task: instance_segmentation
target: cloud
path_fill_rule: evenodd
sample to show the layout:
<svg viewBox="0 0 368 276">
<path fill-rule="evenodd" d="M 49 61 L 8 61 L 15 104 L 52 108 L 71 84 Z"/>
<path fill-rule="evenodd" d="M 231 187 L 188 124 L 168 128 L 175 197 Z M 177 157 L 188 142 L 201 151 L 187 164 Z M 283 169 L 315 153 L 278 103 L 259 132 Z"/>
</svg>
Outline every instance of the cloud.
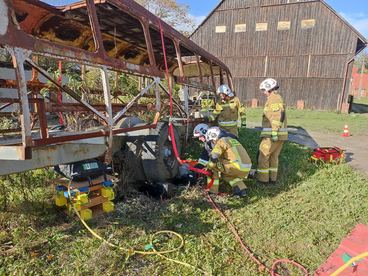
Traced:
<svg viewBox="0 0 368 276">
<path fill-rule="evenodd" d="M 361 33 L 366 37 L 368 37 L 368 14 L 366 13 L 359 13 L 349 14 L 341 12 L 340 13 L 341 17 L 342 16 L 353 26 Z"/>
</svg>

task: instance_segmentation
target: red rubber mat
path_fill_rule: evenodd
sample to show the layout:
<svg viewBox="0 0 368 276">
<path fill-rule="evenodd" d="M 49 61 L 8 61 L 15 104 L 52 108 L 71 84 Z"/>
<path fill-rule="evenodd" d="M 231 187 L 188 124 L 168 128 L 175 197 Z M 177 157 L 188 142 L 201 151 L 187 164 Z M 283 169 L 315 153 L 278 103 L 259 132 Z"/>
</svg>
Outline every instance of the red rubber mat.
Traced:
<svg viewBox="0 0 368 276">
<path fill-rule="evenodd" d="M 321 276 L 330 275 L 347 262 L 352 258 L 357 256 L 368 251 L 368 226 L 361 224 L 359 224 L 342 242 L 336 251 L 327 259 L 326 263 L 321 266 L 316 270 L 315 275 Z M 368 276 L 368 258 L 363 258 L 348 268 L 343 271 L 339 276 Z"/>
</svg>

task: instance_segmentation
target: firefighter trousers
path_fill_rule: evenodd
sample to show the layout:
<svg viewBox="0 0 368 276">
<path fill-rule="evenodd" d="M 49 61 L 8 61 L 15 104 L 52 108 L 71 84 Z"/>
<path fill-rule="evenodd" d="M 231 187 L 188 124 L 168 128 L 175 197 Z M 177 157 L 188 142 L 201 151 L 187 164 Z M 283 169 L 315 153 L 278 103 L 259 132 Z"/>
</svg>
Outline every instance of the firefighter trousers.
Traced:
<svg viewBox="0 0 368 276">
<path fill-rule="evenodd" d="M 259 151 L 258 161 L 257 174 L 257 180 L 261 182 L 277 181 L 278 171 L 279 160 L 279 156 L 283 146 L 284 141 L 278 141 L 274 142 L 269 138 L 263 138 L 260 144 Z"/>
<path fill-rule="evenodd" d="M 214 180 L 212 187 L 210 188 L 210 192 L 214 193 L 218 193 L 219 189 L 220 182 L 220 178 L 226 182 L 232 187 L 233 191 L 236 190 L 243 190 L 247 188 L 243 180 L 248 177 L 249 171 L 240 170 L 231 164 L 230 163 L 228 164 L 221 164 L 216 167 L 211 169 L 213 174 L 212 176 Z M 211 179 L 209 177 L 208 179 L 208 184 Z"/>
</svg>

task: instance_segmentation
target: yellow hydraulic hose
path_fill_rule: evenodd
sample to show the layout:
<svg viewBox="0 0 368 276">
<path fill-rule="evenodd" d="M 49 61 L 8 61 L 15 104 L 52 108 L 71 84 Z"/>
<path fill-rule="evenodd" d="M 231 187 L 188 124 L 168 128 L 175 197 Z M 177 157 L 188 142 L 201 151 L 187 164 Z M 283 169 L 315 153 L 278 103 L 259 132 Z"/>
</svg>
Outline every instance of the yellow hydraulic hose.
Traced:
<svg viewBox="0 0 368 276">
<path fill-rule="evenodd" d="M 200 272 L 206 275 L 212 275 L 205 271 L 190 264 L 164 256 L 166 254 L 172 253 L 178 251 L 184 247 L 184 238 L 178 233 L 173 231 L 167 230 L 159 231 L 155 233 L 151 236 L 150 243 L 152 251 L 149 252 L 145 251 L 136 250 L 132 248 L 129 249 L 112 243 L 103 238 L 92 229 L 89 226 L 81 216 L 75 206 L 71 204 L 74 211 L 76 215 L 77 215 L 81 222 L 85 227 L 94 237 L 108 245 L 114 248 L 117 248 L 121 250 L 127 252 L 128 256 L 132 256 L 136 254 L 148 256 L 146 255 L 154 255 L 159 256 L 164 259 L 171 262 L 179 264 Z M 180 241 L 180 245 L 173 249 L 161 251 L 156 250 L 154 246 L 154 237 L 162 234 L 170 234 L 176 236 Z M 68 184 L 68 195 L 70 201 L 71 199 L 70 186 L 71 180 Z"/>
</svg>

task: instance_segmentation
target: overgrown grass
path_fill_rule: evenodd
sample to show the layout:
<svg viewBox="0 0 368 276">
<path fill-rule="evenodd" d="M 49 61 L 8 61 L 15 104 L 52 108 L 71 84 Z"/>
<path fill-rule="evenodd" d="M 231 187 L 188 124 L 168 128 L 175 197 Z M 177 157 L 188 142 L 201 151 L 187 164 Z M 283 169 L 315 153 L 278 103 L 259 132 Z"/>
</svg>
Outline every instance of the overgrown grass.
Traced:
<svg viewBox="0 0 368 276">
<path fill-rule="evenodd" d="M 334 251 L 342 239 L 359 223 L 368 223 L 368 204 L 366 198 L 368 191 L 367 180 L 346 165 L 332 166 L 316 166 L 307 160 L 311 152 L 294 144 L 286 143 L 282 153 L 280 183 L 273 187 L 257 186 L 254 181 L 249 181 L 249 195 L 245 200 L 229 197 L 216 197 L 217 202 L 237 227 L 242 238 L 268 266 L 277 258 L 289 258 L 299 261 L 313 271 Z M 111 248 L 92 238 L 79 222 L 59 211 L 52 205 L 51 192 L 48 188 L 39 192 L 32 204 L 17 203 L 5 212 L 0 213 L 0 242 L 1 246 L 0 271 L 12 275 L 26 274 L 59 275 L 111 274 L 128 275 L 201 275 L 188 268 L 168 262 L 158 257 L 127 256 L 124 252 Z M 207 202 L 200 187 L 184 189 L 177 197 L 161 202 L 152 200 L 142 195 L 138 195 L 118 204 L 116 212 L 108 216 L 93 220 L 90 224 L 99 233 L 111 241 L 127 247 L 142 249 L 149 241 L 149 236 L 154 232 L 165 229 L 173 230 L 183 235 L 185 239 L 185 248 L 179 252 L 171 254 L 170 257 L 199 267 L 215 275 L 259 275 L 257 268 L 248 257 L 244 257 L 239 245 L 229 231 L 226 225 Z M 241 139 L 254 161 L 258 144 L 258 133 L 251 131 L 241 130 Z M 177 241 L 170 241 L 168 246 L 174 246 Z"/>
<path fill-rule="evenodd" d="M 320 131 L 332 133 L 342 133 L 345 124 L 347 124 L 351 133 L 355 135 L 366 134 L 368 133 L 368 114 L 340 114 L 332 112 L 316 111 L 306 110 L 300 111 L 302 110 L 288 109 L 287 112 L 287 118 L 290 126 L 301 127 L 310 131 Z M 263 110 L 259 108 L 255 109 L 250 109 L 250 107 L 247 111 L 247 121 L 261 125 L 262 115 Z"/>
</svg>

